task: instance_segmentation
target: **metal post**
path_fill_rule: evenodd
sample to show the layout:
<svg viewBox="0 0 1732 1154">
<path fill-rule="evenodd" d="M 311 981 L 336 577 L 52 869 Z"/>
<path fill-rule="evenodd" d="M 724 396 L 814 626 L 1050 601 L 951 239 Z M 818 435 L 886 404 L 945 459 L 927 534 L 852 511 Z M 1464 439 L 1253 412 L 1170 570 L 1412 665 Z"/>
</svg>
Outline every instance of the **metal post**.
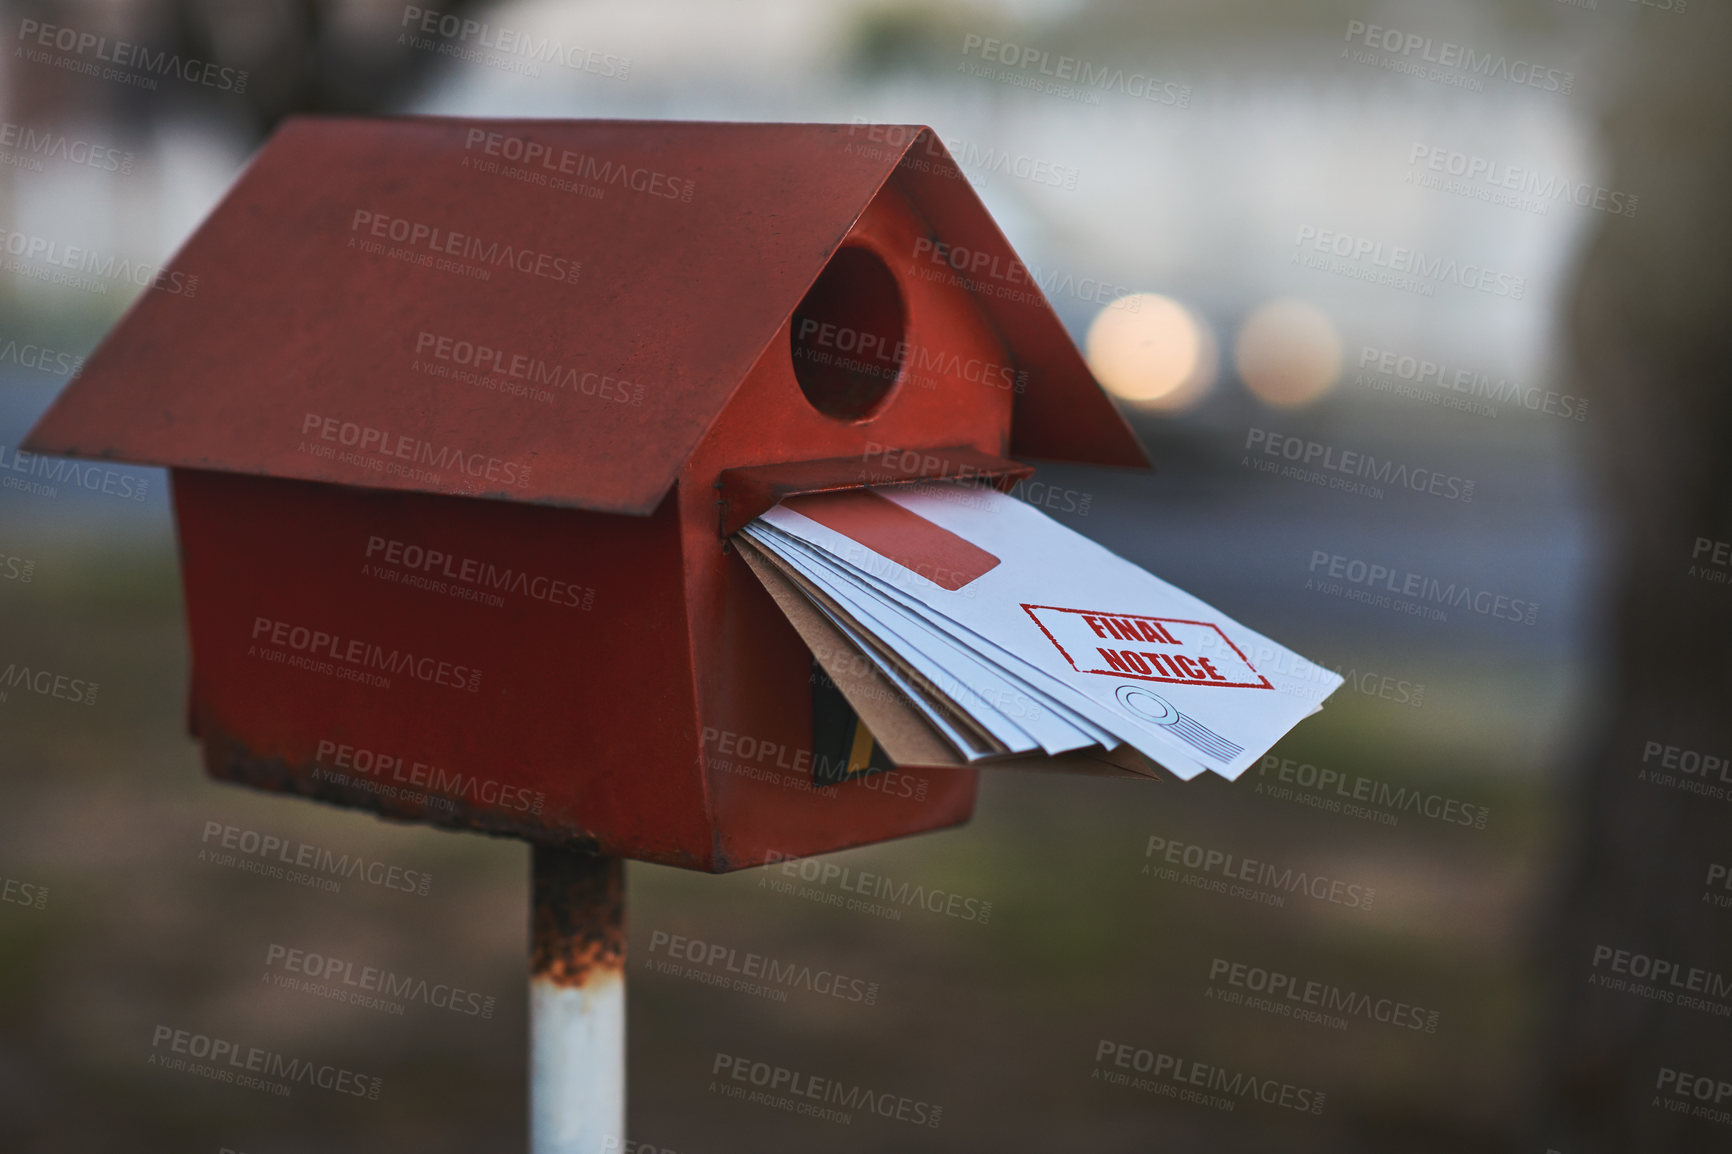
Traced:
<svg viewBox="0 0 1732 1154">
<path fill-rule="evenodd" d="M 531 1074 L 531 1154 L 599 1154 L 624 1148 L 625 1104 L 624 866 L 620 859 L 565 849 L 532 845 L 532 967 L 530 988 Z"/>
</svg>

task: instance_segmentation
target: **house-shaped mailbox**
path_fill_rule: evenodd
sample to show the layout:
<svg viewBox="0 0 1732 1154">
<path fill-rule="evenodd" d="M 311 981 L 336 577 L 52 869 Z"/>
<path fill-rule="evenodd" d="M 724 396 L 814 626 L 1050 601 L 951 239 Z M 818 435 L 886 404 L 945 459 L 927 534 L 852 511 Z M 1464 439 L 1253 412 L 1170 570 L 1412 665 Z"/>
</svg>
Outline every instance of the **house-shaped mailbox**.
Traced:
<svg viewBox="0 0 1732 1154">
<path fill-rule="evenodd" d="M 31 450 L 170 467 L 192 653 L 189 720 L 213 776 L 406 818 L 716 872 L 962 823 L 975 803 L 974 769 L 930 769 L 917 790 L 876 788 L 871 774 L 825 789 L 799 788 L 815 743 L 812 656 L 726 538 L 784 495 L 964 473 L 1003 484 L 1029 473 L 1021 456 L 1143 467 L 1143 451 L 1096 384 L 1041 292 L 930 129 L 859 126 L 414 118 L 292 120 L 281 126 L 151 289 L 145 291 L 29 437 Z"/>
</svg>

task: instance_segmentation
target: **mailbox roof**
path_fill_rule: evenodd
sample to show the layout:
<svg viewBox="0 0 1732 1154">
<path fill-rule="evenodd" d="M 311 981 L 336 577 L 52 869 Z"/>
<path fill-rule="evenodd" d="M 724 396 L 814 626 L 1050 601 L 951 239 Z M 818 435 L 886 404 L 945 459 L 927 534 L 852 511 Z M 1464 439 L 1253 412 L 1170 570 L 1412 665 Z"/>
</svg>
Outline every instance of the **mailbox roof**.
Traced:
<svg viewBox="0 0 1732 1154">
<path fill-rule="evenodd" d="M 844 125 L 424 118 L 289 119 L 285 121 L 156 282 L 138 297 L 30 436 L 35 451 L 379 487 L 457 493 L 646 515 L 659 503 L 701 437 L 910 146 L 924 153 L 897 176 L 938 237 L 1015 262 L 1014 253 L 940 145 L 915 126 L 889 134 Z M 1102 393 L 1044 298 L 1014 308 L 983 292 L 976 297 L 1031 376 L 1013 417 L 1013 453 L 1134 466 L 1148 463 L 1133 435 Z M 474 384 L 477 358 L 486 358 L 503 390 Z"/>
</svg>

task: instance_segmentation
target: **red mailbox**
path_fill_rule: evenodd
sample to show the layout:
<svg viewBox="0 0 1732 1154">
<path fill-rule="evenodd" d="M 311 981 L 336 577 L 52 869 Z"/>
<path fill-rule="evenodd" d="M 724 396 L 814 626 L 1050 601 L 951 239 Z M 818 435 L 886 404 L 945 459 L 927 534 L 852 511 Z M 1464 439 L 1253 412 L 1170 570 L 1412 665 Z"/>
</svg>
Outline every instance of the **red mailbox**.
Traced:
<svg viewBox="0 0 1732 1154">
<path fill-rule="evenodd" d="M 290 121 L 275 134 L 153 287 L 143 294 L 32 433 L 29 449 L 171 468 L 193 658 L 189 718 L 212 776 L 409 819 L 713 872 L 761 864 L 771 852 L 814 854 L 964 822 L 974 806 L 975 770 L 931 770 L 921 799 L 853 777 L 826 791 L 798 787 L 813 771 L 815 696 L 811 656 L 725 537 L 786 494 L 967 472 L 1003 482 L 1027 474 L 1021 455 L 1136 466 L 1147 462 L 1028 273 L 928 128 L 418 118 Z"/>
</svg>

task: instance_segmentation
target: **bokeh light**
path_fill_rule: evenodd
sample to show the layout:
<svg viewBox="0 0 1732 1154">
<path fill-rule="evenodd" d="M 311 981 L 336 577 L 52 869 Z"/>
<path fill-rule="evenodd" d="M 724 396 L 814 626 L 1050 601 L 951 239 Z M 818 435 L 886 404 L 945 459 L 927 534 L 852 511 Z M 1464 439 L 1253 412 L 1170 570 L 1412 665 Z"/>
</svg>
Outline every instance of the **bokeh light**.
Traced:
<svg viewBox="0 0 1732 1154">
<path fill-rule="evenodd" d="M 1234 346 L 1234 367 L 1251 392 L 1266 403 L 1280 408 L 1295 408 L 1310 404 L 1332 390 L 1338 382 L 1342 363 L 1342 342 L 1334 324 L 1322 310 L 1299 298 L 1281 298 L 1260 305 L 1241 325 Z"/>
<path fill-rule="evenodd" d="M 1164 295 L 1138 292 L 1110 302 L 1092 321 L 1085 340 L 1087 362 L 1096 378 L 1113 396 L 1148 411 L 1177 412 L 1191 407 L 1214 385 L 1219 365 L 1218 345 L 1206 324 L 1182 304 Z"/>
</svg>

